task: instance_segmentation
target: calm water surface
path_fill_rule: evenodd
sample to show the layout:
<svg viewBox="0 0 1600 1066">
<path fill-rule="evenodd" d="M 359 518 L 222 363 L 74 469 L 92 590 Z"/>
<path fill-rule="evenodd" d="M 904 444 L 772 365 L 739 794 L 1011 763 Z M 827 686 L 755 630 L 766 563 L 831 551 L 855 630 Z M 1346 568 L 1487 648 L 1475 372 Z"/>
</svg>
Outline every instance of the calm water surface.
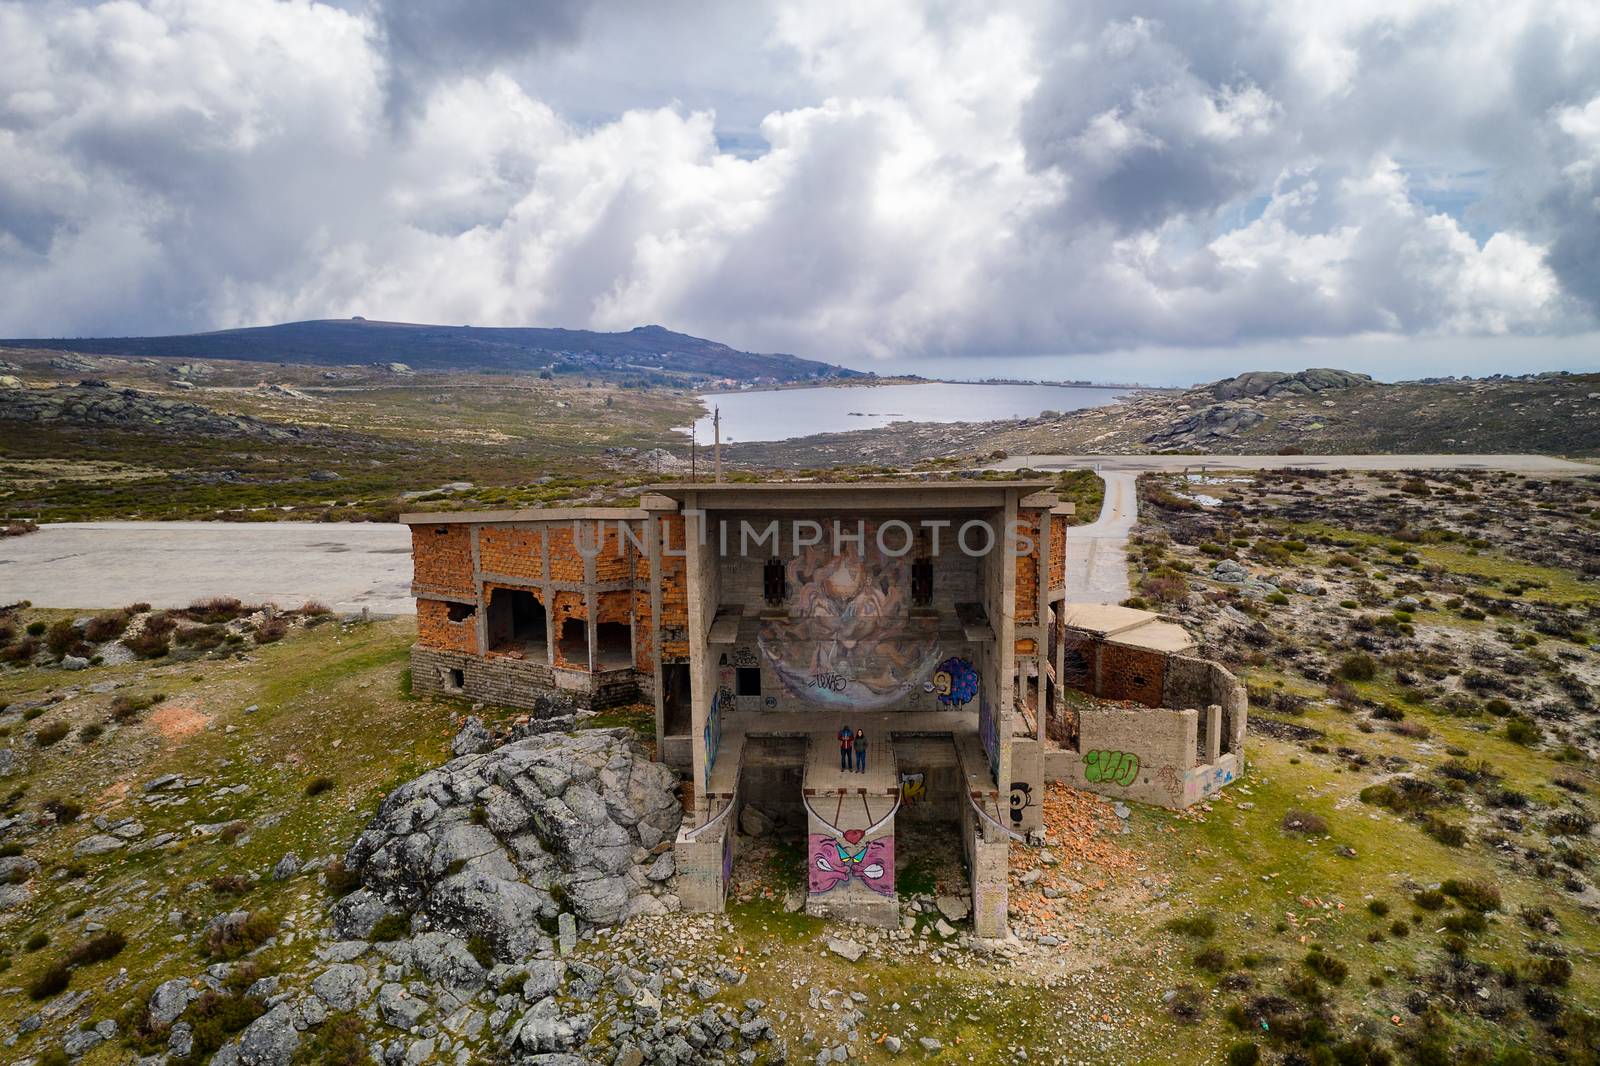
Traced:
<svg viewBox="0 0 1600 1066">
<path fill-rule="evenodd" d="M 1130 391 L 1066 386 L 928 383 L 849 387 L 829 387 L 701 395 L 707 408 L 721 408 L 723 441 L 774 441 L 815 434 L 875 428 L 903 421 L 933 422 L 984 421 L 1038 416 L 1044 410 L 1067 411 L 1110 403 Z M 696 439 L 705 444 L 712 440 L 711 418 L 707 415 L 696 426 Z"/>
</svg>

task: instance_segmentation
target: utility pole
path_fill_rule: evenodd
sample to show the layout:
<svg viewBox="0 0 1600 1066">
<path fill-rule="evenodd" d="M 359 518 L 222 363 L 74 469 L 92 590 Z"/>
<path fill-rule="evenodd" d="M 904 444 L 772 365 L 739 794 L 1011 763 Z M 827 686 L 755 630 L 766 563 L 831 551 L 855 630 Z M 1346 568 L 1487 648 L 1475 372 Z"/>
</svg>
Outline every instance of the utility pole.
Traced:
<svg viewBox="0 0 1600 1066">
<path fill-rule="evenodd" d="M 722 482 L 721 445 L 720 438 L 720 408 L 716 407 L 714 411 L 713 421 L 714 425 L 714 480 L 717 484 Z"/>
</svg>

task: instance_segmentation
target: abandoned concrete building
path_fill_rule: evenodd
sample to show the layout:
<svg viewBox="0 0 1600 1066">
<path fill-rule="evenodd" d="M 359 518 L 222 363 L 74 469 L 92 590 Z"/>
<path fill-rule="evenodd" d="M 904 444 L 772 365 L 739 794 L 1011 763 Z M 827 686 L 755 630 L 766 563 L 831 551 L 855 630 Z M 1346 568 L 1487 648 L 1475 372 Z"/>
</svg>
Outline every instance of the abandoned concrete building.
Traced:
<svg viewBox="0 0 1600 1066">
<path fill-rule="evenodd" d="M 805 834 L 809 911 L 889 926 L 899 924 L 895 892 L 896 832 L 929 825 L 949 828 L 932 839 L 960 842 L 979 936 L 1006 934 L 1008 847 L 1039 827 L 1047 781 L 1178 809 L 1210 795 L 1243 772 L 1244 688 L 1221 666 L 1196 656 L 1183 628 L 1128 608 L 1066 602 L 1065 557 L 1070 511 L 1042 480 L 902 483 L 677 484 L 654 487 L 633 507 L 403 515 L 413 534 L 418 635 L 411 659 L 414 690 L 524 707 L 555 690 L 592 709 L 637 701 L 654 705 L 660 758 L 684 774 L 687 817 L 675 847 L 681 897 L 692 909 L 721 910 L 732 875 L 740 810 L 748 802 Z M 860 752 L 841 753 L 845 729 L 861 732 Z"/>
</svg>

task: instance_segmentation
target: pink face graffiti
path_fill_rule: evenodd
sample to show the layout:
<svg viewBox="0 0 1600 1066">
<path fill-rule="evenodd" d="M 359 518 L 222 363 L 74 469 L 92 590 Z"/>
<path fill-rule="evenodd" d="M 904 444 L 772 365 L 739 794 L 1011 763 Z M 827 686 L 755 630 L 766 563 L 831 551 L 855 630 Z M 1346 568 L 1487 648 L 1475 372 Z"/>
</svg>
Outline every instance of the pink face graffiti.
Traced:
<svg viewBox="0 0 1600 1066">
<path fill-rule="evenodd" d="M 808 858 L 809 886 L 812 894 L 825 893 L 855 878 L 882 895 L 892 895 L 894 891 L 894 861 L 892 836 L 864 843 L 861 830 L 849 830 L 840 838 L 814 833 L 809 838 Z"/>
</svg>

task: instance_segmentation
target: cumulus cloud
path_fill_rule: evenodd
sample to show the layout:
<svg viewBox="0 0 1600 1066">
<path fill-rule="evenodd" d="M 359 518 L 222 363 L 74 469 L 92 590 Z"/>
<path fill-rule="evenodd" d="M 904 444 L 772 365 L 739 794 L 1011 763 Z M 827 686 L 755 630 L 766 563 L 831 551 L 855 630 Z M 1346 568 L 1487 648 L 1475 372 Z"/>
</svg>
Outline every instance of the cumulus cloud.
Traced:
<svg viewBox="0 0 1600 1066">
<path fill-rule="evenodd" d="M 622 328 L 653 321 L 741 345 L 857 362 L 869 357 L 1062 353 L 1353 336 L 1550 335 L 1594 328 L 1600 292 L 1600 18 L 1587 3 L 1516 2 L 1323 4 L 1236 0 L 1228 4 L 1071 2 L 613 4 L 266 0 L 125 0 L 96 4 L 31 1 L 0 6 L 0 332 L 10 336 L 183 331 L 319 316 Z"/>
</svg>

